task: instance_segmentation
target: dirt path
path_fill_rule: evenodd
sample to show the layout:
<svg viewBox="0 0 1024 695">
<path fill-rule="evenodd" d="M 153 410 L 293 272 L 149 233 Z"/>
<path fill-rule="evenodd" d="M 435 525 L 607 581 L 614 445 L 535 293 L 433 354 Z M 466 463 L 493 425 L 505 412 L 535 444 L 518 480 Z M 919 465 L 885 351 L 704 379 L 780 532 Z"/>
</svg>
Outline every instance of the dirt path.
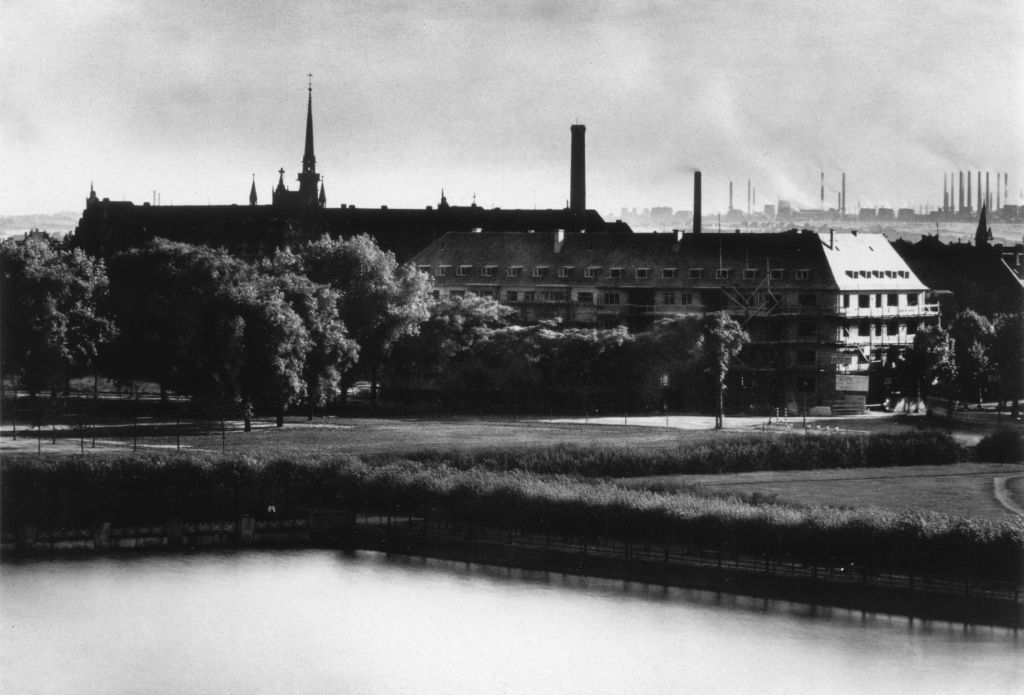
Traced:
<svg viewBox="0 0 1024 695">
<path fill-rule="evenodd" d="M 1010 480 L 1024 478 L 1024 476 L 1017 475 L 1015 476 L 998 476 L 993 479 L 994 494 L 997 501 L 1006 509 L 1024 518 L 1024 507 L 1017 504 L 1014 500 L 1008 485 Z"/>
</svg>

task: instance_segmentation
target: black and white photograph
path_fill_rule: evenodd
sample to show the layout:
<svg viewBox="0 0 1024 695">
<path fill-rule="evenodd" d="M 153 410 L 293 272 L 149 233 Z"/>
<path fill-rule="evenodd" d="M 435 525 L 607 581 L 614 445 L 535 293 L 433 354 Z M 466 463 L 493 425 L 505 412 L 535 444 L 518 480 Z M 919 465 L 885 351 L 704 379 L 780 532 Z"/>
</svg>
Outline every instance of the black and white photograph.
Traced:
<svg viewBox="0 0 1024 695">
<path fill-rule="evenodd" d="M 402 694 L 1020 694 L 1024 688 L 1024 6 L 1017 0 L 523 0 L 63 1 L 0 0 L 0 690 L 4 695 L 300 693 Z"/>
</svg>

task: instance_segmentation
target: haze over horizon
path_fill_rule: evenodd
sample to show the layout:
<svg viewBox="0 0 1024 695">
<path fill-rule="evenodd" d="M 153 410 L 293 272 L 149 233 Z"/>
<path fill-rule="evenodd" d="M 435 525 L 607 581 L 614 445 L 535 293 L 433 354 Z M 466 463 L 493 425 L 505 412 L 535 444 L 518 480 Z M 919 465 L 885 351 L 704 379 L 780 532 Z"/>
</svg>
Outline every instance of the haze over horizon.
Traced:
<svg viewBox="0 0 1024 695">
<path fill-rule="evenodd" d="M 1 29 L 0 146 L 7 164 L 0 175 L 0 215 L 81 210 L 92 181 L 99 196 L 142 204 L 158 193 L 163 204 L 246 204 L 253 172 L 261 204 L 268 203 L 280 166 L 293 189 L 302 154 L 307 76 L 312 71 L 317 170 L 324 176 L 328 205 L 419 207 L 437 204 L 442 186 L 450 203 L 512 208 L 562 208 L 569 194 L 569 124 L 587 125 L 587 207 L 602 211 L 659 206 L 690 209 L 693 168 L 703 171 L 705 213 L 725 212 L 731 179 L 736 208 L 746 209 L 746 179 L 756 187 L 758 206 L 784 197 L 799 207 L 818 207 L 819 171 L 826 171 L 826 207 L 835 206 L 841 171 L 847 174 L 847 205 L 913 207 L 942 204 L 942 174 L 971 169 L 1010 175 L 1010 202 L 1020 203 L 1024 180 L 1024 6 L 1017 2 L 839 2 L 628 3 L 468 2 L 450 4 L 294 2 L 285 6 L 191 2 L 168 7 L 143 3 L 46 4 L 0 0 L 5 23 Z"/>
</svg>

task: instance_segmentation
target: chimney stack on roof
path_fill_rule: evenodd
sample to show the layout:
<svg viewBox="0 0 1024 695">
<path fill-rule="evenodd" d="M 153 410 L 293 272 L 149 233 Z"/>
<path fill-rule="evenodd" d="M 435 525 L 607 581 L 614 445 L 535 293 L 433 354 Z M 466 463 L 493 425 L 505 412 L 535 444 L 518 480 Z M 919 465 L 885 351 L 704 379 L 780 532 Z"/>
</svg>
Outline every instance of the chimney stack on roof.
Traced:
<svg viewBox="0 0 1024 695">
<path fill-rule="evenodd" d="M 701 234 L 701 220 L 702 216 L 701 205 L 701 173 L 698 169 L 694 174 L 693 228 L 694 234 Z"/>
<path fill-rule="evenodd" d="M 580 124 L 570 126 L 571 136 L 571 174 L 569 207 L 575 223 L 581 227 L 585 216 L 586 205 L 585 138 L 585 126 Z"/>
</svg>

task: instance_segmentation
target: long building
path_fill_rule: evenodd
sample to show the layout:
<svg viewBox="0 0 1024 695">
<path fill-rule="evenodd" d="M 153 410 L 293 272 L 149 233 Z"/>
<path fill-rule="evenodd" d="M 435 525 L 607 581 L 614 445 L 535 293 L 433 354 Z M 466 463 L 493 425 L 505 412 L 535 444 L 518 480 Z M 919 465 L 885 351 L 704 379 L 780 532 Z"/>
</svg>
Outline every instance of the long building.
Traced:
<svg viewBox="0 0 1024 695">
<path fill-rule="evenodd" d="M 346 238 L 366 233 L 403 261 L 447 232 L 479 230 L 483 232 L 582 230 L 610 233 L 628 233 L 632 230 L 622 222 L 606 223 L 596 211 L 586 208 L 584 125 L 571 125 L 570 205 L 563 209 L 507 209 L 449 205 L 442 191 L 438 204 L 420 209 L 358 208 L 353 205 L 328 206 L 326 192 L 316 166 L 313 131 L 312 92 L 309 88 L 302 168 L 298 176 L 298 190 L 290 190 L 285 183 L 285 171 L 282 167 L 269 205 L 260 205 L 254 181 L 246 205 L 167 206 L 102 199 L 91 189 L 81 218 L 71 238 L 75 244 L 95 255 L 105 256 L 146 243 L 155 237 L 225 248 L 241 256 L 258 257 L 282 247 L 327 235 Z"/>
<path fill-rule="evenodd" d="M 938 306 L 925 303 L 927 289 L 881 234 L 825 233 L 793 230 L 785 233 L 671 234 L 617 234 L 544 232 L 488 234 L 457 232 L 444 235 L 414 257 L 413 263 L 433 276 L 438 296 L 478 295 L 492 297 L 516 309 L 521 322 L 556 319 L 578 326 L 623 326 L 642 331 L 658 319 L 723 310 L 739 321 L 752 338 L 731 375 L 735 386 L 730 391 L 737 404 L 779 406 L 795 411 L 817 407 L 828 413 L 863 411 L 869 396 L 882 396 L 882 367 L 892 350 L 908 347 L 919 329 L 938 320 Z"/>
</svg>

